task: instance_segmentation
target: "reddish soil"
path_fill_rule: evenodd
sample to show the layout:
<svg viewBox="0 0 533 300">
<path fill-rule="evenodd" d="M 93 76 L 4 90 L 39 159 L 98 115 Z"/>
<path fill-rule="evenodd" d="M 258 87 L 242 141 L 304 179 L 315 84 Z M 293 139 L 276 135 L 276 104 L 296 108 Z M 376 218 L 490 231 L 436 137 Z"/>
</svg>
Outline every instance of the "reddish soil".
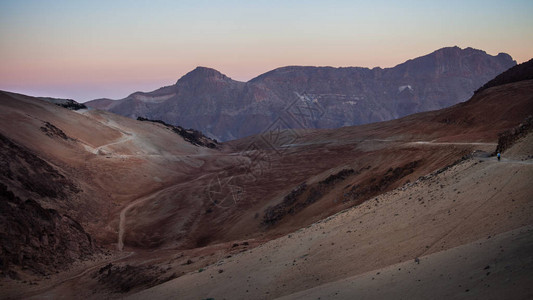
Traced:
<svg viewBox="0 0 533 300">
<path fill-rule="evenodd" d="M 255 294 L 259 299 L 285 295 L 316 286 L 311 274 L 322 274 L 318 282 L 338 280 L 409 259 L 464 244 L 485 235 L 489 228 L 478 228 L 471 234 L 458 235 L 441 247 L 439 238 L 448 236 L 440 227 L 429 227 L 428 235 L 418 236 L 405 228 L 404 240 L 419 238 L 411 249 L 382 251 L 372 257 L 374 248 L 349 254 L 352 260 L 361 259 L 364 263 L 350 272 L 351 263 L 343 267 L 339 257 L 335 265 L 336 271 L 320 272 L 334 248 L 312 252 L 314 264 L 299 282 L 285 266 L 300 246 L 288 240 L 287 234 L 312 225 L 313 239 L 319 234 L 319 221 L 352 207 L 355 215 L 350 222 L 363 218 L 367 222 L 374 205 L 381 206 L 382 195 L 388 195 L 386 215 L 371 219 L 372 229 L 367 235 L 346 240 L 361 245 L 378 239 L 379 249 L 388 249 L 392 242 L 385 242 L 394 232 L 393 227 L 401 229 L 408 223 L 394 223 L 388 230 L 378 228 L 399 213 L 421 219 L 417 226 L 428 226 L 428 220 L 443 212 L 438 210 L 418 215 L 410 210 L 423 205 L 419 193 L 435 193 L 436 182 L 420 191 L 412 190 L 405 208 L 398 207 L 408 196 L 396 198 L 397 189 L 416 182 L 428 174 L 458 162 L 463 169 L 475 163 L 470 155 L 476 150 L 491 152 L 495 150 L 499 133 L 515 126 L 533 114 L 533 81 L 524 81 L 483 90 L 468 101 L 444 110 L 418 114 L 392 121 L 334 130 L 288 130 L 268 135 L 255 136 L 222 144 L 218 150 L 192 145 L 162 124 L 133 120 L 97 110 L 71 111 L 27 96 L 0 92 L 0 133 L 6 140 L 41 160 L 45 169 L 72 186 L 47 195 L 24 187 L 25 181 L 2 177 L 2 183 L 20 199 L 34 199 L 43 207 L 71 216 L 109 256 L 96 256 L 47 280 L 23 269 L 22 276 L 42 280 L 38 287 L 15 281 L 2 281 L 2 291 L 9 296 L 34 295 L 71 296 L 75 285 L 77 295 L 96 297 L 116 293 L 134 293 L 177 276 L 175 288 L 190 285 L 190 295 L 205 297 L 189 283 L 200 275 L 201 283 L 213 276 L 214 264 L 242 251 L 248 262 L 261 258 L 269 261 L 266 250 L 249 250 L 272 239 L 277 246 L 268 246 L 269 251 L 288 251 L 277 259 L 278 264 L 272 276 L 279 276 L 278 284 L 294 282 L 267 295 Z M 453 186 L 479 203 L 484 202 L 475 194 L 470 193 L 465 175 L 459 178 L 447 170 L 449 184 L 442 198 L 452 200 Z M 497 177 L 513 173 L 528 174 L 530 166 L 518 167 L 510 167 L 493 174 L 494 168 L 472 167 L 477 175 L 487 172 Z M 494 231 L 501 232 L 529 224 L 530 218 L 521 217 Z M 50 179 L 42 176 L 25 177 L 22 166 L 12 178 L 25 178 L 37 186 Z M 516 184 L 524 209 L 529 191 L 519 180 Z M 331 227 L 325 243 L 340 243 L 336 228 Z M 230 272 L 223 268 L 223 276 L 246 276 L 233 264 Z M 254 273 L 269 266 L 254 263 Z M 414 251 L 428 242 L 431 250 Z M 494 202 L 494 209 L 505 209 L 505 204 Z M 471 216 L 461 214 L 446 224 Z M 209 265 L 210 273 L 199 272 L 191 274 Z M 522 146 L 518 152 L 525 156 L 529 148 Z M 347 228 L 357 229 L 357 223 L 346 223 Z M 487 187 L 476 190 L 481 196 Z M 119 239 L 119 224 L 124 231 Z M 264 279 L 259 285 L 273 282 Z M 452 210 L 451 204 L 441 209 Z M 448 230 L 463 231 L 452 226 Z M 100 273 L 109 263 L 113 264 Z"/>
</svg>

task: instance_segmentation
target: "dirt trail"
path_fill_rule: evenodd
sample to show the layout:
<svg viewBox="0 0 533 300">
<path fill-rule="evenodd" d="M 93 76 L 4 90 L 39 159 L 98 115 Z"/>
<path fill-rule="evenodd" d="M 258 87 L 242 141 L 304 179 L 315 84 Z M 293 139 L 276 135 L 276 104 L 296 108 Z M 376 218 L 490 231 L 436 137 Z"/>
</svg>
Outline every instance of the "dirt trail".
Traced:
<svg viewBox="0 0 533 300">
<path fill-rule="evenodd" d="M 126 213 L 133 207 L 141 203 L 157 196 L 162 193 L 166 192 L 179 186 L 180 185 L 174 185 L 169 187 L 168 187 L 158 191 L 149 195 L 138 198 L 129 204 L 121 210 L 119 220 L 119 231 L 118 235 L 117 248 L 119 251 L 123 251 L 124 244 L 123 241 L 125 230 L 126 217 Z"/>
<path fill-rule="evenodd" d="M 434 140 L 430 141 L 407 141 L 403 140 L 385 139 L 366 139 L 361 141 L 362 142 L 381 142 L 396 143 L 400 143 L 412 145 L 458 145 L 491 146 L 497 146 L 497 143 L 479 142 L 438 142 Z"/>
<path fill-rule="evenodd" d="M 136 136 L 137 135 L 133 132 L 129 132 L 122 129 L 120 125 L 115 122 L 111 120 L 108 119 L 104 122 L 96 120 L 103 125 L 118 131 L 123 135 L 121 137 L 109 143 L 95 147 L 89 145 L 81 141 L 80 142 L 82 143 L 86 150 L 94 154 L 98 154 L 101 149 L 107 147 L 127 142 L 133 140 Z"/>
<path fill-rule="evenodd" d="M 465 145 L 484 146 L 497 146 L 497 143 L 474 142 L 444 142 L 426 141 L 418 141 L 414 142 L 411 142 L 407 144 L 424 145 Z"/>
<path fill-rule="evenodd" d="M 105 147 L 107 147 L 118 144 L 127 142 L 134 139 L 135 135 L 134 133 L 125 132 L 121 131 L 121 132 L 123 136 L 117 140 L 113 142 L 95 148 L 96 153 L 98 153 L 99 150 Z"/>
<path fill-rule="evenodd" d="M 162 189 L 156 192 L 149 195 L 138 198 L 129 204 L 121 210 L 119 218 L 119 230 L 117 244 L 117 248 L 119 251 L 123 251 L 124 245 L 124 235 L 126 228 L 126 214 L 129 210 L 137 205 L 155 197 L 170 190 L 179 188 L 185 184 L 187 185 L 193 182 L 218 173 L 209 173 L 198 177 L 196 179 L 179 184 L 173 185 Z"/>
</svg>

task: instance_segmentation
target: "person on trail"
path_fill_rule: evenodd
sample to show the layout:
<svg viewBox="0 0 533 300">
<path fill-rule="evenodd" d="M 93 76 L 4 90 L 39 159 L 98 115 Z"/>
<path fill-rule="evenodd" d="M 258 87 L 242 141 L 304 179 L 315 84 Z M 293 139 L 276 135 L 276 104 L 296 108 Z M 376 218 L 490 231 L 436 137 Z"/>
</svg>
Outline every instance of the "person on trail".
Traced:
<svg viewBox="0 0 533 300">
<path fill-rule="evenodd" d="M 497 156 L 498 161 L 500 161 L 501 157 L 501 155 L 498 151 Z"/>
</svg>

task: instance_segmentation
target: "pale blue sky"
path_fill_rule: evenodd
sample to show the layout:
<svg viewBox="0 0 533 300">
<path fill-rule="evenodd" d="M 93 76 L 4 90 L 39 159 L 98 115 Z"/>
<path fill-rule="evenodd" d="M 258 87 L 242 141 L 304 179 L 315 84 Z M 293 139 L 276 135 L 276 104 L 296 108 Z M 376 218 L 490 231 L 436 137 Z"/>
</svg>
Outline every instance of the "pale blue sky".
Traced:
<svg viewBox="0 0 533 300">
<path fill-rule="evenodd" d="M 198 65 L 212 67 L 237 80 L 247 80 L 271 69 L 286 65 L 311 65 L 389 67 L 446 46 L 474 47 L 495 55 L 500 52 L 508 53 L 520 62 L 530 59 L 533 51 L 533 1 L 259 1 L 17 1 L 0 0 L 0 89 L 30 94 L 72 98 L 83 101 L 101 97 L 121 98 L 137 90 L 149 91 L 164 85 L 172 84 L 180 77 Z"/>
</svg>

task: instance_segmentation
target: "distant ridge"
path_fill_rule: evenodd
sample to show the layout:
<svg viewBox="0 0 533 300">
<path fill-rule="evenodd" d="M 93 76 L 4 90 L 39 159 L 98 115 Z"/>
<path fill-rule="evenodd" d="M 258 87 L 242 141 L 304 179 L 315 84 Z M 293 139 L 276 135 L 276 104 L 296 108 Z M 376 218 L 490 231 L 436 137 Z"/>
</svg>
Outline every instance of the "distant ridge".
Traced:
<svg viewBox="0 0 533 300">
<path fill-rule="evenodd" d="M 167 123 L 200 130 L 210 137 L 222 141 L 237 139 L 270 130 L 293 128 L 335 128 L 389 120 L 415 113 L 447 107 L 466 100 L 472 96 L 474 91 L 502 72 L 517 64 L 508 54 L 489 55 L 484 51 L 471 48 L 462 49 L 456 46 L 443 48 L 424 56 L 409 60 L 392 68 L 382 68 L 289 66 L 275 69 L 258 76 L 247 82 L 235 81 L 218 71 L 207 67 L 198 67 L 180 78 L 174 85 L 163 87 L 152 92 L 136 92 L 123 99 L 114 101 L 107 99 L 94 100 L 86 103 L 90 107 L 106 110 L 132 118 L 142 117 L 161 120 Z"/>
<path fill-rule="evenodd" d="M 476 93 L 484 90 L 488 88 L 505 84 L 517 82 L 525 80 L 533 80 L 533 59 L 530 60 L 515 66 L 504 72 L 500 74 L 477 90 L 476 89 Z"/>
</svg>

